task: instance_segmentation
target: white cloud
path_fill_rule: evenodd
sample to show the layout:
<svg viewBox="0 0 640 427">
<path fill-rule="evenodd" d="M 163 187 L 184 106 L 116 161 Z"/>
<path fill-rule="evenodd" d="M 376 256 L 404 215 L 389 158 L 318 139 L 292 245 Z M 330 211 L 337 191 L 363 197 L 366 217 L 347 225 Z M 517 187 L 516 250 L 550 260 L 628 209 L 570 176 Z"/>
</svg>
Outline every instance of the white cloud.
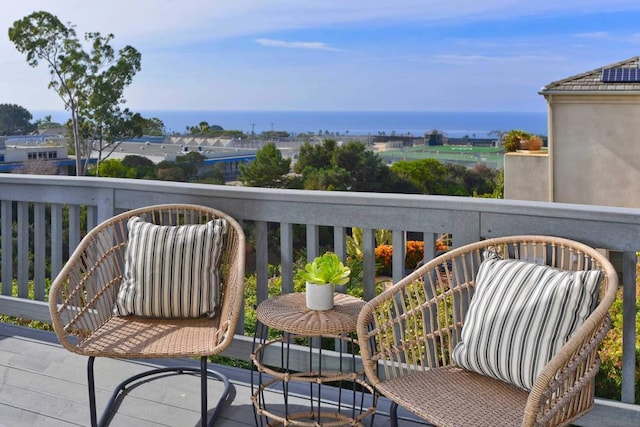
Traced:
<svg viewBox="0 0 640 427">
<path fill-rule="evenodd" d="M 291 41 L 276 40 L 272 39 L 260 38 L 255 41 L 261 45 L 270 47 L 289 48 L 306 49 L 317 50 L 340 51 L 345 51 L 342 49 L 334 48 L 327 44 L 322 42 L 313 42 Z"/>
<path fill-rule="evenodd" d="M 521 88 L 538 103 L 537 88 L 551 81 L 628 57 L 629 45 L 616 45 L 594 52 L 593 32 L 570 39 L 586 46 L 583 50 L 566 46 L 566 35 L 525 32 L 505 35 L 499 31 L 487 38 L 473 28 L 488 22 L 499 25 L 499 20 L 520 18 L 526 23 L 530 17 L 577 17 L 596 11 L 639 11 L 640 2 L 634 0 L 576 0 L 525 2 L 520 0 L 405 0 L 394 2 L 386 0 L 156 0 L 152 2 L 113 0 L 106 2 L 33 0 L 5 1 L 0 14 L 0 28 L 5 34 L 0 39 L 0 102 L 16 103 L 31 109 L 63 108 L 53 91 L 47 89 L 49 75 L 45 65 L 33 70 L 8 39 L 6 31 L 15 21 L 37 10 L 48 10 L 62 21 L 77 25 L 78 36 L 91 31 L 114 34 L 113 47 L 131 44 L 143 54 L 143 68 L 126 94 L 129 107 L 140 109 L 239 109 L 306 108 L 321 109 L 346 108 L 383 109 L 393 104 L 404 109 L 423 108 L 425 95 L 436 97 L 446 88 L 439 102 L 450 102 L 449 108 L 481 108 L 480 104 L 501 96 L 507 101 L 516 91 L 503 89 L 509 84 L 524 86 L 529 82 L 535 89 Z M 277 48 L 340 51 L 346 46 L 354 50 L 337 61 L 328 61 L 313 54 L 313 61 L 272 62 L 274 50 L 256 49 L 257 44 Z M 431 35 L 422 41 L 401 39 L 404 25 L 415 29 L 439 23 L 441 28 L 470 29 L 469 33 L 433 31 L 446 39 Z M 335 28 L 343 31 L 344 38 L 329 37 Z M 379 39 L 366 41 L 364 34 L 376 34 Z M 449 98 L 451 92 L 459 92 L 462 100 Z M 462 80 L 470 85 L 459 91 Z M 618 29 L 613 27 L 610 34 L 616 37 Z M 612 28 L 598 25 L 595 31 Z M 429 71 L 434 73 L 430 79 L 424 75 Z"/>
<path fill-rule="evenodd" d="M 189 42 L 241 36 L 260 36 L 270 32 L 310 28 L 318 28 L 329 25 L 374 22 L 386 25 L 401 22 L 457 22 L 481 19 L 518 17 L 554 13 L 573 15 L 596 10 L 602 10 L 602 0 L 574 0 L 531 2 L 523 2 L 519 0 L 487 0 L 480 2 L 476 0 L 406 0 L 391 3 L 387 0 L 334 0 L 312 1 L 286 0 L 174 0 L 154 1 L 152 7 L 148 2 L 124 0 L 111 0 L 107 2 L 88 2 L 84 0 L 69 0 L 54 2 L 46 0 L 3 1 L 0 28 L 7 28 L 16 20 L 36 10 L 48 10 L 64 22 L 70 22 L 77 25 L 79 34 L 90 31 L 115 34 L 117 41 L 134 45 L 158 43 L 176 45 Z M 633 0 L 607 0 L 607 11 L 628 10 L 640 10 L 640 2 Z"/>
</svg>

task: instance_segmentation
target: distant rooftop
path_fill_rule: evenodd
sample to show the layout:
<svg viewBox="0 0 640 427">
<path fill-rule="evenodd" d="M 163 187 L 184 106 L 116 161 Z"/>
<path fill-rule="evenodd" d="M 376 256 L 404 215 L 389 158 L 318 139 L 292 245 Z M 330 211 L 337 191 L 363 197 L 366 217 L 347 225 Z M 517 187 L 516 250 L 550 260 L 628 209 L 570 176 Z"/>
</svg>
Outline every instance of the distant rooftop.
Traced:
<svg viewBox="0 0 640 427">
<path fill-rule="evenodd" d="M 630 81 L 612 81 L 608 78 L 602 78 L 616 73 L 604 73 L 604 70 L 619 69 L 638 69 L 640 65 L 640 56 L 636 56 L 626 60 L 612 64 L 603 66 L 599 68 L 550 83 L 541 89 L 540 94 L 545 94 L 554 92 L 591 93 L 597 92 L 612 93 L 630 92 L 640 93 L 640 80 Z"/>
</svg>

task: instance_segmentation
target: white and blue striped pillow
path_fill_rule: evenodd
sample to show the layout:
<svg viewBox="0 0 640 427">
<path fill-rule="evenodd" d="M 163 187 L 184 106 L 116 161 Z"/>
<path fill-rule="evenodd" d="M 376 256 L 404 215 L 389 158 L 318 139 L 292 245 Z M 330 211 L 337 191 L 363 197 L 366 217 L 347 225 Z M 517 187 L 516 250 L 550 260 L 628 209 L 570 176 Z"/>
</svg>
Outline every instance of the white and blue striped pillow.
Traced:
<svg viewBox="0 0 640 427">
<path fill-rule="evenodd" d="M 579 271 L 571 272 L 520 260 L 503 260 L 489 251 L 480 267 L 476 280 L 475 292 L 470 303 L 460 341 L 454 349 L 452 357 L 457 365 L 468 370 L 493 377 L 527 390 L 531 389 L 538 374 L 592 312 L 597 303 L 599 284 L 604 274 L 599 270 Z"/>
<path fill-rule="evenodd" d="M 138 217 L 131 217 L 127 223 L 129 234 L 125 258 L 125 270 L 124 277 L 119 289 L 114 310 L 117 315 L 131 315 L 165 318 L 194 318 L 206 315 L 213 316 L 220 299 L 220 276 L 218 263 L 228 225 L 225 219 L 216 219 L 200 225 L 163 226 L 146 222 Z"/>
</svg>

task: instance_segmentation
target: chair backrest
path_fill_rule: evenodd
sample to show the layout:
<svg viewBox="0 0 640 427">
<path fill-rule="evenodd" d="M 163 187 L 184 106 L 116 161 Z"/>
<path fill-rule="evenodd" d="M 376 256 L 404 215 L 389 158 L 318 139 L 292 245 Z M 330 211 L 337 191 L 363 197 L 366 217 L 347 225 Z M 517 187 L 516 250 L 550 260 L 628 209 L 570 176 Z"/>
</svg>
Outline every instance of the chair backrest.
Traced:
<svg viewBox="0 0 640 427">
<path fill-rule="evenodd" d="M 426 263 L 369 302 L 361 314 L 359 322 L 359 333 L 365 335 L 365 325 L 374 319 L 376 329 L 388 331 L 388 336 L 379 335 L 374 346 L 363 350 L 366 356 L 378 360 L 389 368 L 388 376 L 402 375 L 401 371 L 423 370 L 452 364 L 451 351 L 460 339 L 470 301 L 473 295 L 476 278 L 485 250 L 490 249 L 499 252 L 502 258 L 525 260 L 569 271 L 597 269 L 604 271 L 604 278 L 600 286 L 600 302 L 585 323 L 575 334 L 593 334 L 604 322 L 609 308 L 615 299 L 618 281 L 615 269 L 603 254 L 593 248 L 575 241 L 549 236 L 524 235 L 489 239 L 454 249 Z M 385 318 L 384 310 L 388 310 L 389 316 Z"/>
<path fill-rule="evenodd" d="M 99 224 L 84 237 L 52 284 L 50 292 L 50 309 L 55 330 L 62 344 L 72 351 L 80 342 L 112 317 L 118 289 L 123 278 L 128 234 L 127 223 L 129 219 L 136 216 L 154 224 L 165 225 L 203 224 L 215 218 L 225 218 L 229 225 L 220 261 L 221 281 L 221 307 L 215 321 L 220 322 L 221 333 L 233 335 L 241 312 L 243 295 L 245 256 L 245 236 L 242 228 L 236 220 L 225 213 L 209 207 L 185 204 L 162 204 L 134 209 L 115 216 Z"/>
</svg>

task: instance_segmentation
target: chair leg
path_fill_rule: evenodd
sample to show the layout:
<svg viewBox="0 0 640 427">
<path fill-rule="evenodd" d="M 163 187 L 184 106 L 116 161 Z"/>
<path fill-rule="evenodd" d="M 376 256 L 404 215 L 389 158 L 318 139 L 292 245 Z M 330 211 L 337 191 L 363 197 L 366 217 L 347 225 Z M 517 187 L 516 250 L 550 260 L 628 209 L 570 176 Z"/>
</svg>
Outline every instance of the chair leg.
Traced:
<svg viewBox="0 0 640 427">
<path fill-rule="evenodd" d="M 94 370 L 94 361 L 95 357 L 89 357 L 88 366 L 88 381 L 91 424 L 92 427 L 107 426 L 115 414 L 119 405 L 119 401 L 125 397 L 128 391 L 144 383 L 167 376 L 169 374 L 178 375 L 188 373 L 195 374 L 199 374 L 201 386 L 201 420 L 200 424 L 203 426 L 213 426 L 221 412 L 222 407 L 230 392 L 230 383 L 227 377 L 221 373 L 216 371 L 207 369 L 208 365 L 207 357 L 201 357 L 200 368 L 188 367 L 169 367 L 152 369 L 130 377 L 126 379 L 116 387 L 101 416 L 98 423 L 97 418 Z M 207 381 L 208 377 L 212 377 L 222 382 L 224 386 L 223 390 L 208 423 L 207 424 L 208 412 L 208 404 Z M 154 376 L 156 378 L 147 378 Z"/>
<path fill-rule="evenodd" d="M 207 423 L 207 410 L 208 406 L 207 401 L 207 357 L 201 357 L 201 426 L 206 427 Z"/>
<path fill-rule="evenodd" d="M 390 413 L 390 426 L 393 427 L 398 427 L 398 421 L 397 416 L 398 404 L 395 402 L 391 402 Z"/>
<path fill-rule="evenodd" d="M 88 360 L 87 368 L 88 378 L 89 398 L 90 410 L 90 419 L 92 427 L 97 427 L 97 416 L 96 403 L 95 388 L 94 369 L 93 369 L 95 357 L 90 356 Z"/>
</svg>

